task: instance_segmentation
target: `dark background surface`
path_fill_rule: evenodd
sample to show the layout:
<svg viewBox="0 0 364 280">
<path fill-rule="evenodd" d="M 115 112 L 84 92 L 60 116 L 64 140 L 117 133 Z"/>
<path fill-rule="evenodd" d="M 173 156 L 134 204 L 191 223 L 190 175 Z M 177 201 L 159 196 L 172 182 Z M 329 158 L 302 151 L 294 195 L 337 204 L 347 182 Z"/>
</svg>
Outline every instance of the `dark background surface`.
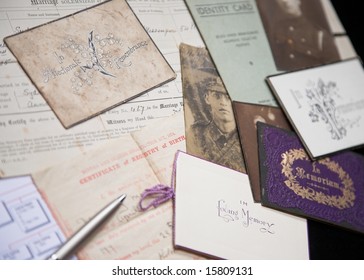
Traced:
<svg viewBox="0 0 364 280">
<path fill-rule="evenodd" d="M 362 1 L 354 0 L 331 0 L 332 3 L 343 25 L 346 30 L 346 32 L 349 36 L 359 56 L 364 57 L 363 50 L 364 46 L 363 45 L 363 29 L 364 23 L 363 25 L 364 14 L 360 4 Z"/>
<path fill-rule="evenodd" d="M 341 260 L 350 259 L 357 259 L 364 260 L 364 234 L 359 234 L 336 227 L 313 221 L 308 221 L 310 249 L 310 259 L 337 259 Z M 363 37 L 364 31 L 364 13 L 361 7 L 361 1 L 347 0 L 331 0 L 332 3 L 358 55 L 363 59 L 364 55 Z M 357 149 L 356 151 L 364 155 L 364 149 Z"/>
</svg>

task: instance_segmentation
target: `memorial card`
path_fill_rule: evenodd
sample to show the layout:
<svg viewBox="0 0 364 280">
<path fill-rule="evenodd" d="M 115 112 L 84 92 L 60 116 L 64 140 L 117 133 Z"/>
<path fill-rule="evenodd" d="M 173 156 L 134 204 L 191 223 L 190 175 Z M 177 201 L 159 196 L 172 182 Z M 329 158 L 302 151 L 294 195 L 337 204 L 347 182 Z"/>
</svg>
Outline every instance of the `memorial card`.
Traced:
<svg viewBox="0 0 364 280">
<path fill-rule="evenodd" d="M 300 137 L 310 157 L 314 159 L 343 150 L 358 147 L 364 144 L 364 135 L 363 131 L 364 125 L 364 73 L 362 65 L 359 59 L 353 59 L 340 62 L 274 76 L 268 77 L 267 81 L 273 91 L 295 130 Z"/>
<path fill-rule="evenodd" d="M 105 2 L 74 14 L 5 38 L 5 42 L 29 77 L 55 113 L 65 128 L 70 127 L 140 95 L 151 89 L 175 78 L 175 73 L 162 55 L 125 0 L 114 0 Z"/>
<path fill-rule="evenodd" d="M 309 259 L 307 225 L 306 220 L 268 208 L 254 202 L 249 185 L 249 180 L 247 175 L 198 158 L 179 151 L 176 156 L 175 171 L 175 204 L 174 227 L 174 240 L 176 248 L 197 252 L 212 257 L 222 259 Z"/>
<path fill-rule="evenodd" d="M 315 161 L 311 160 L 305 151 L 299 139 L 294 132 L 288 131 L 262 123 L 258 123 L 260 164 L 262 195 L 262 205 L 277 209 L 296 215 L 321 221 L 364 233 L 364 218 L 363 214 L 364 208 L 364 157 L 351 151 L 347 151 Z"/>
</svg>

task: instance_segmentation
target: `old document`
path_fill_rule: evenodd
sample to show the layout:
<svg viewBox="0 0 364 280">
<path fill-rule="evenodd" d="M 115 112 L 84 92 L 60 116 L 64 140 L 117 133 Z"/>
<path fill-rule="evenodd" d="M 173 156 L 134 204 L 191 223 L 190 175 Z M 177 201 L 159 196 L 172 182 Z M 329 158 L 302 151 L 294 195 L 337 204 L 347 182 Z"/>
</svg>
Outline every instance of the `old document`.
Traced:
<svg viewBox="0 0 364 280">
<path fill-rule="evenodd" d="M 182 90 L 180 72 L 180 63 L 178 47 L 181 41 L 198 46 L 204 45 L 183 1 L 181 0 L 171 2 L 159 1 L 136 1 L 129 0 L 129 4 L 155 43 L 177 74 L 177 79 L 134 100 L 111 110 L 95 118 L 70 129 L 65 130 L 39 93 L 21 69 L 2 42 L 0 48 L 0 177 L 27 174 L 54 163 L 55 159 L 62 161 L 82 153 L 93 147 L 102 145 L 127 133 L 141 129 L 154 119 L 165 118 L 182 109 Z M 90 6 L 97 4 L 102 1 L 92 0 L 83 5 L 59 1 L 55 5 L 37 4 L 31 5 L 29 1 L 22 0 L 12 1 L 8 0 L 0 2 L 0 33 L 2 37 L 8 36 L 35 26 L 58 18 Z M 183 123 L 183 115 L 179 120 Z"/>
<path fill-rule="evenodd" d="M 67 237 L 71 235 L 77 230 L 104 205 L 121 194 L 127 194 L 126 198 L 118 210 L 76 255 L 82 259 L 143 259 L 192 258 L 197 257 L 184 252 L 174 251 L 172 241 L 172 201 L 168 202 L 145 212 L 140 211 L 138 205 L 142 192 L 158 184 L 170 185 L 173 162 L 176 151 L 185 149 L 184 127 L 179 120 L 180 116 L 176 115 L 168 119 L 156 121 L 152 128 L 146 128 L 132 135 L 128 134 L 111 142 L 105 146 L 39 172 L 32 175 L 34 180 Z"/>
<path fill-rule="evenodd" d="M 45 202 L 34 185 L 30 176 L 22 176 L 0 180 L 0 260 L 25 260 L 44 259 L 48 257 L 65 241 L 65 237 L 56 222 Z"/>
<path fill-rule="evenodd" d="M 4 38 L 4 42 L 17 59 L 23 69 L 66 129 L 69 128 L 137 97 L 151 90 L 175 79 L 176 75 L 125 0 L 114 0 L 105 2 L 71 15 Z"/>
</svg>

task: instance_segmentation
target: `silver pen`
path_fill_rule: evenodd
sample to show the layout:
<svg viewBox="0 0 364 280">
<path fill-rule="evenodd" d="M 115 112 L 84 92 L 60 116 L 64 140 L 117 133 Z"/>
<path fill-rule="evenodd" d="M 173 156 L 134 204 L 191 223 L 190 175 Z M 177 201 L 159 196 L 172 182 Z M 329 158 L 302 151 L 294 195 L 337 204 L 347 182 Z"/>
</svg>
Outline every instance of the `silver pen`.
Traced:
<svg viewBox="0 0 364 280">
<path fill-rule="evenodd" d="M 67 241 L 61 246 L 62 247 L 48 258 L 51 260 L 59 260 L 64 259 L 74 252 L 79 245 L 99 226 L 102 222 L 106 220 L 108 216 L 116 210 L 118 206 L 122 203 L 126 196 L 125 193 L 113 201 L 99 212 Z"/>
</svg>

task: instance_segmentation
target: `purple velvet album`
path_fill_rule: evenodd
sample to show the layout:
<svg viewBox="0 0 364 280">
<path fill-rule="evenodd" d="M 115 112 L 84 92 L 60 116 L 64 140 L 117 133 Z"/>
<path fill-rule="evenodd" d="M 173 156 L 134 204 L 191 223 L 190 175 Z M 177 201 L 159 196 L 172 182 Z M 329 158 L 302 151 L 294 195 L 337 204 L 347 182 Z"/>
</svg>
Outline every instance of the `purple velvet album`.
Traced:
<svg viewBox="0 0 364 280">
<path fill-rule="evenodd" d="M 262 123 L 258 123 L 258 131 L 262 204 L 288 213 L 325 222 L 364 233 L 364 157 L 354 152 L 346 151 L 314 161 L 310 159 L 298 137 L 295 133 Z"/>
</svg>

